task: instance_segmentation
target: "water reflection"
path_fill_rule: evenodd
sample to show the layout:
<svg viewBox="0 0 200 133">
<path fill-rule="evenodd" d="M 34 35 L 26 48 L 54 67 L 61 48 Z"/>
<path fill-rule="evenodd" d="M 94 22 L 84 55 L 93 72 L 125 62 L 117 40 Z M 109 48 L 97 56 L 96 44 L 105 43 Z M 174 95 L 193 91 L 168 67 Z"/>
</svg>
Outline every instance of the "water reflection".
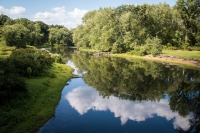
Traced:
<svg viewBox="0 0 200 133">
<path fill-rule="evenodd" d="M 173 124 L 175 129 L 177 129 L 181 128 L 184 130 L 188 130 L 190 126 L 188 120 L 192 118 L 192 114 L 188 115 L 184 118 L 180 116 L 177 112 L 172 112 L 169 106 L 169 101 L 166 99 L 162 99 L 158 102 L 144 101 L 137 101 L 133 102 L 128 100 L 121 100 L 115 96 L 111 96 L 107 99 L 99 95 L 99 94 L 94 88 L 85 86 L 86 87 L 79 87 L 74 89 L 66 95 L 65 96 L 65 97 L 69 102 L 71 106 L 75 109 L 82 115 L 86 113 L 91 109 L 97 111 L 104 111 L 108 110 L 111 112 L 113 112 L 115 117 L 120 117 L 121 123 L 122 125 L 126 123 L 129 120 L 137 121 L 138 122 L 144 121 L 149 118 L 153 118 L 154 116 L 155 115 L 166 118 L 167 121 L 173 120 Z"/>
<path fill-rule="evenodd" d="M 200 132 L 200 70 L 189 69 L 173 65 L 142 61 L 138 59 L 129 60 L 120 58 L 102 57 L 92 56 L 85 53 L 67 50 L 68 53 L 73 53 L 66 60 L 75 70 L 74 74 L 77 74 L 84 78 L 72 79 L 62 92 L 62 98 L 56 110 L 55 117 L 48 122 L 41 131 L 45 133 L 50 131 L 57 132 L 96 132 L 115 132 L 113 133 L 121 132 L 167 132 L 176 132 L 176 130 L 183 132 Z M 62 50 L 58 49 L 56 50 L 62 53 Z"/>
<path fill-rule="evenodd" d="M 166 93 L 170 99 L 168 103 L 169 110 L 176 112 L 181 116 L 185 117 L 189 115 L 192 111 L 194 116 L 190 121 L 190 131 L 196 128 L 197 133 L 200 129 L 200 91 L 200 71 L 193 69 L 189 69 L 182 67 L 172 65 L 166 68 L 166 64 L 157 63 L 153 62 L 142 61 L 137 59 L 131 60 L 122 59 L 118 58 L 110 58 L 91 56 L 85 53 L 77 53 L 75 52 L 72 59 L 76 66 L 81 70 L 87 71 L 83 78 L 86 83 L 98 90 L 99 95 L 105 98 L 110 98 L 110 96 L 114 96 L 124 100 L 139 101 L 148 101 L 145 103 L 149 103 L 151 101 L 163 101 L 163 97 L 164 99 Z M 180 130 L 186 129 L 185 126 L 180 126 Z M 158 114 L 160 112 L 153 112 Z M 149 118 L 152 115 L 148 115 Z M 172 116 L 171 119 L 176 116 Z M 137 118 L 134 117 L 133 120 Z"/>
</svg>

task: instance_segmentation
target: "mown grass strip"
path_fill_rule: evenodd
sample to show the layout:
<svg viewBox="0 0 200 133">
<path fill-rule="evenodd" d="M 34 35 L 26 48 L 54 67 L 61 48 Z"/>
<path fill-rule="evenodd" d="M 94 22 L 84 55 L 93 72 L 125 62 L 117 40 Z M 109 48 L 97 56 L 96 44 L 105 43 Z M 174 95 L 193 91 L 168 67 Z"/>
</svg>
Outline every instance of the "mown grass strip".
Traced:
<svg viewBox="0 0 200 133">
<path fill-rule="evenodd" d="M 30 95 L 25 98 L 12 101 L 4 106 L 0 107 L 1 114 L 0 115 L 0 123 L 5 122 L 3 127 L 0 127 L 0 132 L 4 133 L 16 133 L 33 132 L 37 132 L 40 127 L 53 116 L 55 112 L 55 108 L 59 101 L 61 96 L 61 92 L 67 81 L 71 78 L 72 74 L 72 68 L 63 64 L 54 63 L 53 67 L 49 70 L 49 75 L 50 76 L 37 78 L 27 79 L 28 94 Z"/>
<path fill-rule="evenodd" d="M 167 63 L 171 63 L 175 65 L 178 65 L 189 68 L 195 68 L 199 69 L 200 67 L 189 62 L 185 61 L 173 60 L 174 61 L 170 60 L 166 60 L 162 58 L 149 58 L 146 56 L 131 55 L 129 54 L 124 53 L 122 54 L 109 54 L 109 56 L 115 57 L 119 57 L 123 58 L 132 59 L 136 58 L 150 61 L 155 61 Z M 166 56 L 171 56 L 187 58 L 193 58 L 200 59 L 200 51 L 189 51 L 173 50 L 163 50 L 163 53 L 161 55 L 163 56 L 168 55 Z M 79 51 L 89 52 L 93 52 L 95 53 L 96 51 L 89 49 L 82 49 Z"/>
<path fill-rule="evenodd" d="M 189 51 L 175 50 L 163 50 L 163 54 L 161 55 L 168 55 L 180 57 L 189 58 L 196 58 L 200 59 L 200 51 Z"/>
</svg>

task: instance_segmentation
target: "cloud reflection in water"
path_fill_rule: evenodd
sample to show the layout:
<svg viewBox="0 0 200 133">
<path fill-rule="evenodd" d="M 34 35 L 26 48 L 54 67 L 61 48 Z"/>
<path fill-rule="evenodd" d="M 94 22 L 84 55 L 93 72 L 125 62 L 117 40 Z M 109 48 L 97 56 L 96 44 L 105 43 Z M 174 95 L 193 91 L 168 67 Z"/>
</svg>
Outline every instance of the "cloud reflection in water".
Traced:
<svg viewBox="0 0 200 133">
<path fill-rule="evenodd" d="M 169 101 L 166 99 L 161 99 L 159 102 L 143 101 L 142 102 L 136 101 L 135 102 L 127 100 L 120 100 L 119 98 L 112 96 L 109 97 L 109 99 L 104 98 L 101 96 L 99 94 L 94 88 L 87 86 L 83 86 L 85 87 L 79 87 L 74 89 L 65 96 L 65 99 L 67 99 L 72 107 L 75 109 L 82 115 L 88 111 L 88 110 L 92 109 L 96 111 L 104 111 L 109 110 L 114 113 L 115 118 L 116 117 L 120 117 L 122 126 L 125 123 L 129 120 L 131 120 L 139 122 L 144 121 L 148 118 L 153 118 L 156 113 L 158 116 L 166 118 L 169 122 L 169 120 L 174 120 L 173 123 L 175 129 L 179 128 L 180 126 L 183 130 L 187 130 L 190 126 L 189 125 L 188 119 L 192 118 L 192 114 L 189 115 L 183 118 L 176 112 L 172 112 L 170 109 L 169 105 Z"/>
</svg>

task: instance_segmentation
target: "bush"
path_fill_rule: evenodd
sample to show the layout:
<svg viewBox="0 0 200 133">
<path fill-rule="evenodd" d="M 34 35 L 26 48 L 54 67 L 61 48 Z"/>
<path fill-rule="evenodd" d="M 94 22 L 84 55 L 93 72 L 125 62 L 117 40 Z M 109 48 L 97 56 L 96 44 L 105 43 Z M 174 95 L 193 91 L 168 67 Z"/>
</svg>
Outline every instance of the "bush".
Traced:
<svg viewBox="0 0 200 133">
<path fill-rule="evenodd" d="M 21 93 L 23 93 L 27 92 L 25 80 L 17 74 L 13 73 L 9 73 L 11 74 L 5 74 L 7 75 L 3 74 L 3 76 L 1 73 L 0 78 L 0 97 L 5 100 L 10 100 L 10 99 L 18 97 Z M 1 104 L 1 100 L 0 102 Z"/>
<path fill-rule="evenodd" d="M 62 58 L 60 55 L 56 54 L 51 54 L 51 58 L 52 58 L 54 62 L 59 63 L 63 63 Z"/>
<path fill-rule="evenodd" d="M 150 39 L 149 37 L 146 41 L 146 44 L 142 46 L 137 46 L 133 49 L 135 50 L 130 51 L 129 54 L 137 55 L 142 56 L 149 54 L 153 54 L 151 55 L 155 56 L 161 53 L 162 53 L 162 48 L 161 41 L 160 39 L 156 37 L 157 38 Z"/>
<path fill-rule="evenodd" d="M 146 43 L 144 47 L 147 47 L 145 49 L 147 50 L 147 54 L 153 54 L 151 55 L 155 56 L 162 53 L 162 49 L 161 40 L 159 38 L 155 37 L 153 39 L 147 38 L 146 42 L 144 43 Z"/>
<path fill-rule="evenodd" d="M 147 54 L 147 51 L 144 46 L 139 46 L 141 47 L 137 46 L 139 47 L 135 47 L 133 51 L 132 49 L 128 54 L 135 55 L 143 56 Z"/>
<path fill-rule="evenodd" d="M 114 53 L 122 53 L 123 51 L 123 45 L 121 43 L 117 42 L 113 44 L 111 52 Z"/>
<path fill-rule="evenodd" d="M 8 64 L 6 59 L 0 59 L 0 96 L 3 100 L 0 101 L 0 104 L 2 101 L 6 101 L 17 97 L 23 93 L 27 92 L 25 80 L 20 76 L 18 75 L 14 69 L 16 69 L 12 66 L 11 66 Z M 8 71 L 9 70 L 11 71 Z"/>
<path fill-rule="evenodd" d="M 38 76 L 42 73 L 47 69 L 50 68 L 54 60 L 51 56 L 51 54 L 46 50 L 40 50 L 32 48 L 29 48 L 25 49 L 20 49 L 14 50 L 8 59 L 7 58 L 7 63 L 9 67 L 6 70 L 5 68 L 5 72 L 11 72 L 11 71 L 19 74 L 22 76 L 28 77 L 33 76 Z"/>
</svg>

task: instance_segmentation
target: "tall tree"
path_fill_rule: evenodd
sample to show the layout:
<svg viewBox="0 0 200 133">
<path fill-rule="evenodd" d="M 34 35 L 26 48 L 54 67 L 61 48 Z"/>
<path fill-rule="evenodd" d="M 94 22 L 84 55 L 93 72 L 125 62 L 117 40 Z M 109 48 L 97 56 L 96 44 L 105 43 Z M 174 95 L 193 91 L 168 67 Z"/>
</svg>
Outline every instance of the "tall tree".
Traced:
<svg viewBox="0 0 200 133">
<path fill-rule="evenodd" d="M 180 16 L 183 21 L 183 23 L 185 27 L 185 42 L 186 44 L 189 43 L 189 45 L 193 46 L 195 45 L 197 40 L 196 39 L 197 34 L 198 30 L 197 24 L 199 23 L 200 15 L 200 0 L 178 0 L 176 3 L 176 7 L 178 10 L 180 14 Z"/>
<path fill-rule="evenodd" d="M 55 44 L 59 44 L 72 45 L 72 36 L 70 31 L 66 28 L 62 26 L 51 26 L 51 28 L 49 28 L 49 41 L 51 45 Z"/>
</svg>

